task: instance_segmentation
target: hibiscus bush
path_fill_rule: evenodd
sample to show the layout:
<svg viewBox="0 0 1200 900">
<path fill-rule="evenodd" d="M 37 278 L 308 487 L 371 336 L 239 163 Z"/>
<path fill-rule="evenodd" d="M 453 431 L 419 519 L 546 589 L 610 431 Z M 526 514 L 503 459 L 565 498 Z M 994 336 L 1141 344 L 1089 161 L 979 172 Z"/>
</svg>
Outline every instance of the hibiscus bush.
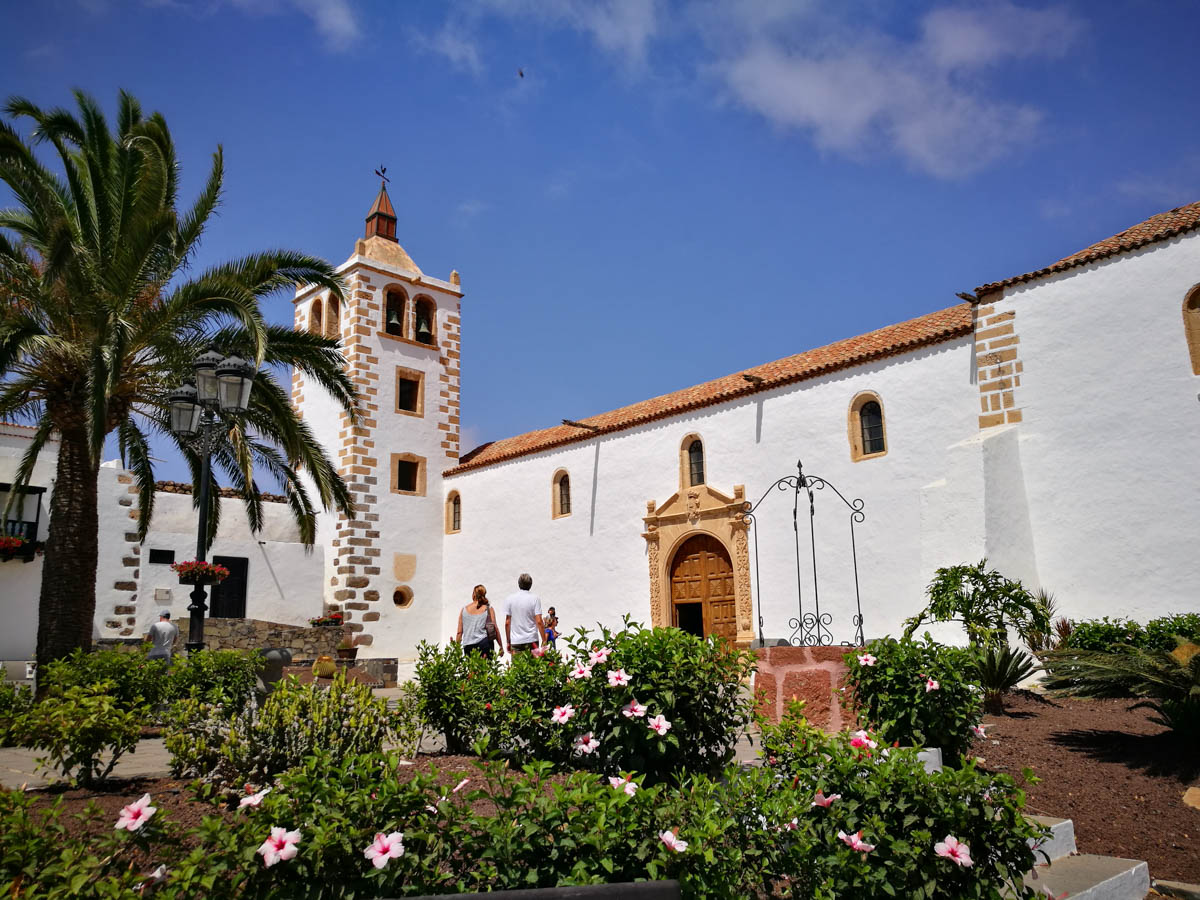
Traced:
<svg viewBox="0 0 1200 900">
<path fill-rule="evenodd" d="M 202 650 L 190 653 L 176 661 L 167 679 L 165 690 L 166 698 L 171 701 L 189 698 L 210 704 L 218 704 L 229 709 L 231 713 L 241 709 L 250 701 L 255 689 L 259 672 L 263 669 L 265 661 L 258 651 L 222 650 Z"/>
<path fill-rule="evenodd" d="M 39 682 L 51 693 L 75 687 L 88 687 L 103 682 L 109 685 L 109 694 L 117 708 L 124 710 L 155 708 L 163 701 L 166 687 L 167 665 L 164 660 L 148 660 L 144 647 L 127 652 L 115 650 L 97 650 L 89 653 L 77 648 L 68 656 L 53 661 L 38 673 Z"/>
<path fill-rule="evenodd" d="M 15 733 L 13 727 L 19 719 L 23 715 L 31 708 L 33 701 L 33 693 L 28 687 L 8 682 L 0 682 L 0 747 L 12 746 L 18 742 L 19 734 Z"/>
<path fill-rule="evenodd" d="M 10 725 L 14 743 L 24 744 L 47 754 L 38 762 L 54 767 L 65 777 L 73 777 L 81 785 L 87 786 L 106 779 L 122 756 L 134 750 L 141 734 L 141 727 L 149 712 L 146 707 L 122 708 L 117 698 L 115 684 L 103 680 L 93 684 L 54 688 L 51 694 L 31 706 Z"/>
<path fill-rule="evenodd" d="M 545 760 L 566 768 L 584 768 L 611 773 L 634 769 L 654 781 L 690 773 L 718 773 L 733 755 L 738 736 L 753 716 L 751 698 L 743 683 L 753 669 L 755 657 L 716 638 L 702 639 L 673 628 L 646 629 L 627 621 L 621 631 L 580 629 L 560 641 L 565 650 L 547 650 L 543 655 L 518 654 L 508 669 L 452 646 L 442 650 L 423 644 L 417 671 L 423 713 L 433 726 L 445 732 L 449 746 L 463 748 L 483 739 L 491 749 L 521 761 Z"/>
<path fill-rule="evenodd" d="M 376 698 L 368 686 L 347 682 L 340 670 L 327 688 L 316 684 L 300 684 L 294 677 L 285 680 L 260 703 L 252 702 L 231 716 L 221 707 L 189 699 L 178 703 L 172 711 L 165 737 L 165 746 L 172 755 L 172 772 L 178 776 L 198 777 L 212 786 L 225 787 L 246 782 L 267 782 L 321 749 L 344 756 L 379 750 L 390 734 L 392 719 L 385 699 Z"/>
<path fill-rule="evenodd" d="M 922 640 L 879 639 L 869 643 L 865 651 L 848 654 L 846 684 L 862 718 L 874 728 L 884 743 L 941 748 L 946 762 L 953 766 L 969 745 L 982 716 L 982 692 L 975 678 L 974 658 L 970 650 L 937 644 L 927 633 Z"/>
<path fill-rule="evenodd" d="M 763 752 L 778 783 L 796 794 L 795 818 L 782 827 L 796 830 L 797 852 L 790 857 L 789 872 L 800 873 L 800 896 L 861 897 L 869 896 L 982 898 L 1035 896 L 1020 880 L 1036 861 L 1029 842 L 1044 838 L 1044 830 L 1023 818 L 1024 794 L 1010 777 L 979 772 L 971 762 L 959 768 L 927 773 L 915 750 L 885 746 L 875 733 L 864 731 L 829 736 L 805 722 L 795 709 L 777 725 L 763 725 Z"/>
</svg>

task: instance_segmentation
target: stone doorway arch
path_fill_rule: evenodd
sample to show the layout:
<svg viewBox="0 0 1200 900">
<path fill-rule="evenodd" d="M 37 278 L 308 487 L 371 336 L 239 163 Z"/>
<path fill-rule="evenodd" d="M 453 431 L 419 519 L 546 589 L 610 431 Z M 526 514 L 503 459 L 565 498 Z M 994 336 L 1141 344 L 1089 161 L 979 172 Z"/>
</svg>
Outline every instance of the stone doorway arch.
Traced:
<svg viewBox="0 0 1200 900">
<path fill-rule="evenodd" d="M 698 532 L 684 540 L 673 553 L 670 568 L 670 589 L 672 624 L 700 637 L 714 635 L 736 642 L 735 595 L 732 560 L 728 551 L 720 540 L 708 532 Z"/>
<path fill-rule="evenodd" d="M 727 496 L 705 484 L 687 488 L 676 493 L 661 504 L 648 500 L 643 537 L 646 541 L 650 581 L 650 623 L 658 628 L 679 624 L 672 593 L 672 571 L 681 550 L 687 542 L 701 535 L 709 535 L 717 544 L 724 556 L 730 568 L 722 595 L 726 596 L 731 582 L 733 621 L 729 621 L 728 601 L 716 614 L 720 632 L 740 646 L 748 646 L 753 637 L 751 608 L 752 602 L 747 532 L 748 526 L 743 517 L 748 506 L 742 484 L 735 486 L 733 497 Z M 711 614 L 705 621 L 711 623 Z"/>
</svg>

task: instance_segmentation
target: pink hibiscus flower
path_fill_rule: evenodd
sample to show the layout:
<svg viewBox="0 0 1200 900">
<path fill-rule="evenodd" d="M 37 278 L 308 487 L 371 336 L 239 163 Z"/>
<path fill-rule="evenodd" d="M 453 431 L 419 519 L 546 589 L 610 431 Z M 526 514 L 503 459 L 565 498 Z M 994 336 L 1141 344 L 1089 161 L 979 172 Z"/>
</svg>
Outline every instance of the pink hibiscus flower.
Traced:
<svg viewBox="0 0 1200 900">
<path fill-rule="evenodd" d="M 878 659 L 869 653 L 857 656 L 858 663 L 862 666 L 873 667 L 876 663 Z"/>
<path fill-rule="evenodd" d="M 877 747 L 877 742 L 873 740 L 869 737 L 869 733 L 865 730 L 861 730 L 854 733 L 851 738 L 850 744 L 852 748 L 860 749 L 863 748 L 873 749 Z"/>
<path fill-rule="evenodd" d="M 117 830 L 123 829 L 133 832 L 139 830 L 156 812 L 157 808 L 150 805 L 151 797 L 147 792 L 138 800 L 133 803 L 122 808 L 117 822 L 114 827 Z"/>
<path fill-rule="evenodd" d="M 839 839 L 856 851 L 865 852 L 870 852 L 875 849 L 875 845 L 865 843 L 862 839 L 862 831 L 849 835 L 844 832 L 839 830 L 838 835 Z"/>
<path fill-rule="evenodd" d="M 600 742 L 594 738 L 591 731 L 578 736 L 574 744 L 574 749 L 577 754 L 589 755 L 598 747 Z"/>
<path fill-rule="evenodd" d="M 631 680 L 630 676 L 623 668 L 616 670 L 608 670 L 607 675 L 609 685 L 613 687 L 627 686 Z"/>
<path fill-rule="evenodd" d="M 986 728 L 991 726 L 981 724 L 977 725 L 971 726 L 971 730 L 976 737 L 982 738 L 986 738 Z"/>
<path fill-rule="evenodd" d="M 670 849 L 679 853 L 686 851 L 689 843 L 678 838 L 675 830 L 661 832 L 659 838 Z"/>
<path fill-rule="evenodd" d="M 270 786 L 261 791 L 242 798 L 239 803 L 239 808 L 256 807 L 260 806 L 266 795 L 272 790 Z"/>
<path fill-rule="evenodd" d="M 575 710 L 571 704 L 566 704 L 563 706 L 554 708 L 551 719 L 553 724 L 566 724 L 575 714 Z"/>
<path fill-rule="evenodd" d="M 951 835 L 947 835 L 944 841 L 935 844 L 934 851 L 936 855 L 949 859 L 961 866 L 968 867 L 973 865 L 968 844 L 961 842 Z"/>
<path fill-rule="evenodd" d="M 928 677 L 925 683 L 925 689 L 926 693 L 940 689 L 939 683 L 931 677 Z"/>
<path fill-rule="evenodd" d="M 568 673 L 568 677 L 578 680 L 589 678 L 592 673 L 592 668 L 580 662 Z"/>
<path fill-rule="evenodd" d="M 403 834 L 399 832 L 393 832 L 389 834 L 377 833 L 372 843 L 363 851 L 366 858 L 370 860 L 376 869 L 383 869 L 391 859 L 397 858 L 404 855 Z"/>
<path fill-rule="evenodd" d="M 639 703 L 634 698 L 631 702 L 622 707 L 622 713 L 626 718 L 640 717 L 644 717 L 647 711 L 647 707 Z"/>
<path fill-rule="evenodd" d="M 672 727 L 671 724 L 663 715 L 660 714 L 646 721 L 648 727 L 656 732 L 659 736 L 663 736 Z"/>
<path fill-rule="evenodd" d="M 627 795 L 632 797 L 636 793 L 639 788 L 637 784 L 631 780 L 629 775 L 623 778 L 614 776 L 610 776 L 608 780 L 614 789 L 621 790 Z"/>
<path fill-rule="evenodd" d="M 592 665 L 606 662 L 612 652 L 611 648 L 601 647 L 592 650 L 589 655 L 589 660 Z"/>
<path fill-rule="evenodd" d="M 832 794 L 826 797 L 822 791 L 818 791 L 815 796 L 811 804 L 812 807 L 829 808 L 834 801 L 841 799 L 841 794 Z"/>
<path fill-rule="evenodd" d="M 270 837 L 260 846 L 256 852 L 263 857 L 265 867 L 270 867 L 279 862 L 293 859 L 298 853 L 297 846 L 301 839 L 301 834 L 299 830 L 289 831 L 281 827 L 272 827 Z"/>
</svg>

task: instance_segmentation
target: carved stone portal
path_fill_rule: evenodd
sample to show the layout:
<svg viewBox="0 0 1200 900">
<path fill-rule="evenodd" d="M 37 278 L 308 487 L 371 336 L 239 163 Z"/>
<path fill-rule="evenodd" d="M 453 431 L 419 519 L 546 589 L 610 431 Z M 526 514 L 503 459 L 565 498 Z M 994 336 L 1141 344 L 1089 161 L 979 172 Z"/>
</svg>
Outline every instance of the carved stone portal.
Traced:
<svg viewBox="0 0 1200 900">
<path fill-rule="evenodd" d="M 652 500 L 647 502 L 643 538 L 647 540 L 650 583 L 650 608 L 652 624 L 657 627 L 670 626 L 672 622 L 669 568 L 677 549 L 692 535 L 707 533 L 719 539 L 728 552 L 733 564 L 737 630 L 736 644 L 747 647 L 753 638 L 751 585 L 747 535 L 748 525 L 742 517 L 749 508 L 743 485 L 735 485 L 732 498 L 706 485 L 697 485 L 676 493 L 659 506 Z"/>
</svg>

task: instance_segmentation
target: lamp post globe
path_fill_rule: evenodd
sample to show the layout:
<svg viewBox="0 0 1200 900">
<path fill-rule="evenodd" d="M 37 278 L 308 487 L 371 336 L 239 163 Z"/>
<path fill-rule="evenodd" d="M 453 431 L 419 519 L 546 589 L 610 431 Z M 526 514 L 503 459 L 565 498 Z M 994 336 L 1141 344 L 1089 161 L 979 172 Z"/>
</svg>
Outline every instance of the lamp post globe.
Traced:
<svg viewBox="0 0 1200 900">
<path fill-rule="evenodd" d="M 226 357 L 217 367 L 215 373 L 218 383 L 218 399 L 221 410 L 230 413 L 244 413 L 248 406 L 256 369 L 254 365 L 236 354 Z"/>
<path fill-rule="evenodd" d="M 170 428 L 175 434 L 183 437 L 195 435 L 198 431 L 200 426 L 200 420 L 203 408 L 197 401 L 197 390 L 193 385 L 185 383 L 169 394 L 168 399 L 170 423 Z"/>
<path fill-rule="evenodd" d="M 215 403 L 218 398 L 218 391 L 217 368 L 224 362 L 224 358 L 219 352 L 210 348 L 200 355 L 193 364 L 199 401 L 203 403 Z"/>
</svg>

